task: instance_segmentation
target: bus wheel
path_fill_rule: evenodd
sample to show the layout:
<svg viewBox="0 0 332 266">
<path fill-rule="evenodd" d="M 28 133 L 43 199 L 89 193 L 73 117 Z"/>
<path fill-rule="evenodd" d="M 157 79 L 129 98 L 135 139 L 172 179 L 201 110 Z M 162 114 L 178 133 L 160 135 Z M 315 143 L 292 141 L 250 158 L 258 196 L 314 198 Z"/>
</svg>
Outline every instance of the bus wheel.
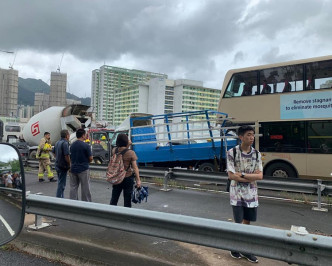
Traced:
<svg viewBox="0 0 332 266">
<path fill-rule="evenodd" d="M 297 175 L 294 169 L 289 165 L 285 163 L 280 163 L 274 163 L 267 167 L 265 174 L 268 177 L 281 177 L 285 178 L 292 177 L 297 177 Z"/>
<path fill-rule="evenodd" d="M 201 171 L 209 172 L 213 172 L 215 167 L 214 166 L 212 163 L 204 163 L 200 165 L 198 170 Z"/>
</svg>

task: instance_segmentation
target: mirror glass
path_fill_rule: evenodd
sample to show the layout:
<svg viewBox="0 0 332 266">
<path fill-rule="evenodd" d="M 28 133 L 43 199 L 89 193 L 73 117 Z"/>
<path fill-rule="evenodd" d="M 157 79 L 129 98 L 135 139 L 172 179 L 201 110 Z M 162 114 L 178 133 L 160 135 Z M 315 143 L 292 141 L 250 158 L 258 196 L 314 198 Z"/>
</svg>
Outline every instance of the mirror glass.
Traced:
<svg viewBox="0 0 332 266">
<path fill-rule="evenodd" d="M 22 228 L 24 221 L 25 192 L 24 171 L 21 158 L 17 149 L 10 144 L 0 143 L 0 246 L 12 240 L 18 235 Z"/>
</svg>

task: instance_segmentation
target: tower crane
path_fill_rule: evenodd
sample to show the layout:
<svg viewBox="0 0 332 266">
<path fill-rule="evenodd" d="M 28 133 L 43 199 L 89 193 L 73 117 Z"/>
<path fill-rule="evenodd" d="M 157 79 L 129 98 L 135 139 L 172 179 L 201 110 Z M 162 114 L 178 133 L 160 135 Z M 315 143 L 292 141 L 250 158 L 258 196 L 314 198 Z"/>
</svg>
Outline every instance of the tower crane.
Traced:
<svg viewBox="0 0 332 266">
<path fill-rule="evenodd" d="M 13 63 L 11 64 L 9 64 L 9 69 L 13 69 L 14 64 L 16 59 L 17 53 L 18 52 L 13 53 L 16 54 L 14 56 Z"/>
<path fill-rule="evenodd" d="M 64 53 L 63 53 L 61 58 L 60 63 L 58 66 L 57 70 L 60 74 L 60 70 L 62 62 L 64 55 Z"/>
</svg>

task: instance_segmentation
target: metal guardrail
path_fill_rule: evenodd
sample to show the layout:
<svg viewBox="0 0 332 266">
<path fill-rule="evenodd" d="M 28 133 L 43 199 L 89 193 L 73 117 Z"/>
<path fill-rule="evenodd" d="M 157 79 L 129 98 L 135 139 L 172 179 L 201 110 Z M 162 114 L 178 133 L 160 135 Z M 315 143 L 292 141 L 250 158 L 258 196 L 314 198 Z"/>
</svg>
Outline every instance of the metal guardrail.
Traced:
<svg viewBox="0 0 332 266">
<path fill-rule="evenodd" d="M 263 189 L 277 191 L 281 191 L 296 192 L 310 194 L 317 194 L 318 190 L 324 195 L 332 196 L 332 181 L 310 180 L 291 178 L 285 178 L 269 177 L 257 182 L 260 189 Z M 187 170 L 181 169 L 145 167 L 140 167 L 139 170 L 141 176 L 150 177 L 155 177 L 164 179 L 164 188 L 167 187 L 167 183 L 169 179 L 185 180 L 189 181 L 208 182 L 225 185 L 228 177 L 226 173 L 218 172 L 207 172 Z M 101 165 L 91 164 L 89 169 L 99 171 L 106 171 L 107 165 Z M 37 166 L 39 162 L 35 161 L 29 160 L 27 164 Z M 165 173 L 166 170 L 167 176 Z"/>
<path fill-rule="evenodd" d="M 101 226 L 146 235 L 185 242 L 210 247 L 228 250 L 236 250 L 240 252 L 251 253 L 260 256 L 290 263 L 297 263 L 301 265 L 328 265 L 332 260 L 332 238 L 325 236 L 309 234 L 300 235 L 299 232 L 239 224 L 202 218 L 144 210 L 140 209 L 134 209 L 95 203 L 70 200 L 44 196 L 28 194 L 26 198 L 26 212 L 31 214 L 42 215 L 93 225 Z"/>
<path fill-rule="evenodd" d="M 317 180 L 307 180 L 292 178 L 285 178 L 269 177 L 262 180 L 257 181 L 259 188 L 262 189 L 280 191 L 298 192 L 302 193 L 313 194 L 317 193 Z M 170 178 L 179 179 L 183 179 L 196 181 L 209 182 L 219 183 L 225 185 L 228 178 L 227 174 L 225 173 L 211 172 L 191 171 L 179 169 L 170 169 Z"/>
</svg>

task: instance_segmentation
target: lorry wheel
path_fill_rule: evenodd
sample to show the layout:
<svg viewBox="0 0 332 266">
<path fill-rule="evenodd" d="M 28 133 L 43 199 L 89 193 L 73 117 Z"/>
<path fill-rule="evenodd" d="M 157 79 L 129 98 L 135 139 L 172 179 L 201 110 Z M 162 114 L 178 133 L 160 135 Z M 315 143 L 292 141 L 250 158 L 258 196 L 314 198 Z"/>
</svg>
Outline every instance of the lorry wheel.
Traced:
<svg viewBox="0 0 332 266">
<path fill-rule="evenodd" d="M 210 163 L 204 163 L 200 165 L 198 170 L 201 171 L 209 172 L 213 172 L 215 167 L 214 168 L 214 164 Z"/>
<path fill-rule="evenodd" d="M 265 175 L 269 177 L 269 176 L 276 177 L 281 177 L 285 178 L 292 177 L 296 178 L 297 176 L 296 171 L 289 165 L 285 163 L 277 162 L 279 163 L 274 163 L 268 166 L 266 170 L 265 171 Z"/>
<path fill-rule="evenodd" d="M 36 151 L 32 151 L 29 155 L 29 159 L 35 160 L 36 158 L 36 154 L 37 152 Z"/>
</svg>

